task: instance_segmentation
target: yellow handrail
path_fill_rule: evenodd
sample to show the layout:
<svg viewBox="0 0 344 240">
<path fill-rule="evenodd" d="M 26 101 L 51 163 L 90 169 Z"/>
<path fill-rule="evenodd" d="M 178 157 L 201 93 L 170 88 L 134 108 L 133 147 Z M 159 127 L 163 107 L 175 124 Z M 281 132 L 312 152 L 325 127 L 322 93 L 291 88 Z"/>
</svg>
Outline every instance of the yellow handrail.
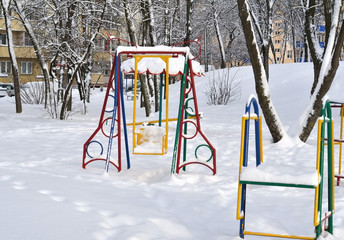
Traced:
<svg viewBox="0 0 344 240">
<path fill-rule="evenodd" d="M 241 199 L 240 199 L 242 191 L 242 185 L 240 182 L 241 169 L 243 164 L 243 153 L 244 143 L 245 127 L 246 119 L 247 121 L 248 117 L 242 117 L 242 123 L 241 140 L 240 157 L 239 170 L 238 183 L 238 187 L 237 204 L 237 208 L 236 219 L 239 220 L 244 218 L 244 216 L 240 216 L 241 206 Z"/>
<path fill-rule="evenodd" d="M 258 232 L 244 231 L 244 235 L 254 235 L 258 236 L 275 237 L 283 238 L 296 239 L 306 239 L 313 240 L 316 238 L 314 237 L 301 236 L 293 235 L 284 235 L 278 234 L 266 233 Z"/>
</svg>

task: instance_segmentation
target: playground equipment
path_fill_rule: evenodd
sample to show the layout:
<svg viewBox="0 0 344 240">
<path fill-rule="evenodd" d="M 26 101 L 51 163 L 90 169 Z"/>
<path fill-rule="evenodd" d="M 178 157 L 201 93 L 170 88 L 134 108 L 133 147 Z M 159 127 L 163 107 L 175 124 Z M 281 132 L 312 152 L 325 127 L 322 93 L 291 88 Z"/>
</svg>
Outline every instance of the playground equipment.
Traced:
<svg viewBox="0 0 344 240">
<path fill-rule="evenodd" d="M 344 179 L 344 174 L 343 176 L 341 171 L 342 165 L 342 143 L 344 142 L 343 135 L 343 121 L 344 107 L 344 103 L 337 102 L 331 101 L 331 108 L 335 108 L 340 109 L 340 132 L 339 139 L 337 138 L 334 139 L 334 145 L 338 145 L 339 147 L 338 169 L 338 174 L 335 174 L 335 178 L 337 179 L 337 186 L 339 186 L 341 178 L 342 179 Z"/>
<path fill-rule="evenodd" d="M 134 72 L 134 96 L 137 96 L 138 74 L 145 73 L 161 75 L 160 90 L 160 103 L 159 120 L 150 123 L 138 122 L 136 113 L 137 103 L 137 98 L 133 97 L 133 114 L 132 133 L 132 153 L 136 155 L 161 155 L 166 154 L 168 150 L 169 118 L 169 75 L 182 74 L 179 109 L 178 113 L 176 134 L 174 144 L 171 172 L 178 172 L 186 166 L 192 164 L 200 164 L 208 167 L 216 175 L 216 151 L 201 129 L 200 118 L 197 101 L 194 76 L 201 74 L 194 69 L 197 64 L 190 52 L 189 47 L 178 47 L 176 43 L 173 47 L 162 46 L 156 47 L 118 46 L 114 58 L 108 85 L 98 126 L 83 146 L 83 160 L 82 167 L 86 168 L 89 163 L 100 160 L 105 162 L 105 170 L 108 171 L 110 163 L 121 172 L 121 129 L 123 129 L 127 163 L 127 168 L 130 169 L 129 144 L 123 94 L 123 84 L 121 71 L 127 73 Z M 197 143 L 204 141 L 195 148 L 193 156 L 187 153 L 187 142 L 192 140 Z M 166 98 L 163 110 L 162 87 L 164 81 Z M 117 139 L 117 155 L 112 153 L 112 145 Z M 130 58 L 121 65 L 121 56 Z M 201 157 L 208 150 L 207 157 Z M 110 36 L 109 41 L 113 39 L 121 40 Z M 110 117 L 105 117 L 105 114 L 110 114 Z M 191 41 L 200 45 L 198 41 Z M 96 138 L 103 138 L 102 142 Z M 105 151 L 103 146 L 107 146 Z"/>
<path fill-rule="evenodd" d="M 237 209 L 236 217 L 240 222 L 240 236 L 242 239 L 246 235 L 300 239 L 314 239 L 318 237 L 323 229 L 322 225 L 328 220 L 327 230 L 332 234 L 333 230 L 334 198 L 334 172 L 333 149 L 333 123 L 330 104 L 329 101 L 324 102 L 320 117 L 318 121 L 317 160 L 316 167 L 316 171 L 309 175 L 303 174 L 302 178 L 298 178 L 298 176 L 290 175 L 277 176 L 270 172 L 263 171 L 260 163 L 263 163 L 262 142 L 261 115 L 259 116 L 258 104 L 255 98 L 251 97 L 246 105 L 245 113 L 242 118 L 241 152 L 239 170 Z M 315 236 L 302 236 L 277 234 L 258 232 L 254 232 L 245 230 L 246 205 L 246 188 L 247 184 L 269 186 L 315 189 L 314 206 L 314 218 Z M 326 132 L 328 140 L 327 149 L 328 157 L 328 211 L 321 221 L 322 211 L 322 207 L 324 160 L 324 154 L 325 136 Z M 255 122 L 256 165 L 256 167 L 248 168 L 249 127 L 250 120 Z M 254 113 L 250 113 L 252 105 L 254 109 Z"/>
</svg>

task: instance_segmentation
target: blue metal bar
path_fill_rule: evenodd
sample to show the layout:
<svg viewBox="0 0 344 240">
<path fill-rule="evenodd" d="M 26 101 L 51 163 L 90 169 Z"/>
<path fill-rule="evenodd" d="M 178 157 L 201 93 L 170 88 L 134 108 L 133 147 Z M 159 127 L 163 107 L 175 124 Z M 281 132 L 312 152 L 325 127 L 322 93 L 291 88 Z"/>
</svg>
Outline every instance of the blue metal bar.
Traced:
<svg viewBox="0 0 344 240">
<path fill-rule="evenodd" d="M 126 121 L 125 108 L 124 104 L 123 87 L 123 83 L 122 74 L 120 74 L 120 94 L 122 105 L 122 112 L 123 124 L 124 136 L 126 152 L 127 165 L 127 169 L 129 169 L 131 165 L 130 166 L 130 161 L 129 148 L 128 141 L 127 126 Z M 119 70 L 121 69 L 120 66 L 120 60 L 119 63 Z"/>
<path fill-rule="evenodd" d="M 252 97 L 249 102 L 246 103 L 245 110 L 245 114 L 249 117 L 245 121 L 244 141 L 243 152 L 243 167 L 247 167 L 248 165 L 248 160 L 249 138 L 249 131 L 250 121 L 251 107 L 253 106 L 254 113 L 256 114 L 257 118 L 255 121 L 255 135 L 256 157 L 256 166 L 257 166 L 261 164 L 260 153 L 260 146 L 261 144 L 260 139 L 259 116 L 259 111 L 258 104 L 256 99 Z M 244 238 L 245 222 L 246 200 L 246 184 L 242 184 L 241 201 L 241 212 L 243 212 L 244 216 L 241 220 L 240 218 L 239 234 L 241 238 Z"/>
<path fill-rule="evenodd" d="M 115 90 L 114 105 L 112 119 L 111 125 L 109 138 L 107 152 L 106 158 L 105 171 L 108 172 L 109 168 L 110 159 L 112 146 L 113 134 L 115 125 L 117 110 L 118 102 L 117 104 L 118 80 L 118 56 L 116 53 L 115 57 L 115 61 L 114 64 L 116 64 L 115 67 Z"/>
</svg>

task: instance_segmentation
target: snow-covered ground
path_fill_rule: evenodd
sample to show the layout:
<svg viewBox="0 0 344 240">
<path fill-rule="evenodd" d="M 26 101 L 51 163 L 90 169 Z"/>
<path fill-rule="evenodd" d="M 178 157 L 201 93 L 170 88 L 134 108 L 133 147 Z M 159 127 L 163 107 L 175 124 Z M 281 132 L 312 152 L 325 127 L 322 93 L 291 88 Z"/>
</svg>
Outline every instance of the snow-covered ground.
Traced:
<svg viewBox="0 0 344 240">
<path fill-rule="evenodd" d="M 253 73 L 250 67 L 232 68 L 232 75 L 240 83 L 241 89 L 239 99 L 226 106 L 209 106 L 204 93 L 208 82 L 207 77 L 218 77 L 209 72 L 206 77 L 196 78 L 199 107 L 204 116 L 201 122 L 203 130 L 217 150 L 217 173 L 214 177 L 208 168 L 200 165 L 191 167 L 177 176 L 170 174 L 175 123 L 170 124 L 169 150 L 166 156 L 131 156 L 131 169 L 127 170 L 123 157 L 123 170 L 119 173 L 112 168 L 108 174 L 104 174 L 104 162 L 90 163 L 85 170 L 81 167 L 83 144 L 97 127 L 105 92 L 101 92 L 97 89 L 92 91 L 91 102 L 87 116 L 76 113 L 67 121 L 51 120 L 42 106 L 24 105 L 22 114 L 15 114 L 14 99 L 8 97 L 0 98 L 0 133 L 1 139 L 0 150 L 0 239 L 32 239 L 36 240 L 59 239 L 85 240 L 90 239 L 104 240 L 121 239 L 135 240 L 162 239 L 197 239 L 238 240 L 239 223 L 235 218 L 236 213 L 241 124 L 241 118 L 246 100 L 254 91 Z M 246 229 L 252 231 L 297 235 L 313 235 L 313 209 L 314 191 L 305 189 L 249 186 L 247 196 L 247 212 Z M 307 104 L 312 80 L 312 65 L 305 63 L 272 66 L 270 77 L 271 95 L 277 111 L 287 130 L 297 121 Z M 316 130 L 313 131 L 307 143 L 302 143 L 292 136 L 276 144 L 271 144 L 271 137 L 264 122 L 263 127 L 264 156 L 265 164 L 282 162 L 311 169 L 315 167 Z M 344 239 L 344 182 L 341 186 L 335 188 L 335 195 L 334 236 L 324 236 L 320 239 Z M 344 102 L 343 91 L 344 64 L 341 64 L 329 95 L 330 99 Z M 170 86 L 170 117 L 177 117 L 179 84 Z M 125 101 L 128 121 L 132 119 L 132 101 Z M 334 110 L 336 134 L 339 134 L 338 126 L 339 116 L 338 110 Z M 266 239 L 265 237 L 247 236 L 244 239 Z M 339 161 L 336 156 L 336 169 Z"/>
</svg>

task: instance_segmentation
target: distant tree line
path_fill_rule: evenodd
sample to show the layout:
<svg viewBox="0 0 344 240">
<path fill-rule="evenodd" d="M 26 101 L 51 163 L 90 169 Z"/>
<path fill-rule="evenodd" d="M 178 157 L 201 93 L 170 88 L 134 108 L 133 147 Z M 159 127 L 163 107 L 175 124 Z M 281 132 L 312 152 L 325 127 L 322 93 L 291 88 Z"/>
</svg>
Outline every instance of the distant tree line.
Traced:
<svg viewBox="0 0 344 240">
<path fill-rule="evenodd" d="M 223 68 L 250 62 L 255 73 L 256 91 L 274 141 L 279 141 L 285 132 L 271 101 L 268 89 L 269 75 L 269 63 L 276 63 L 276 53 L 274 47 L 274 22 L 279 21 L 278 30 L 283 32 L 283 44 L 290 43 L 293 47 L 294 62 L 298 57 L 306 61 L 312 61 L 314 68 L 314 84 L 310 91 L 311 109 L 306 111 L 300 132 L 300 139 L 305 141 L 314 125 L 316 117 L 320 110 L 321 100 L 330 87 L 335 74 L 342 51 L 343 36 L 341 11 L 342 1 L 298 0 L 184 0 L 68 0 L 64 1 L 52 0 L 25 0 L 21 1 L 1 0 L 3 15 L 8 21 L 19 19 L 24 25 L 32 41 L 45 81 L 45 106 L 54 118 L 66 119 L 71 106 L 72 84 L 77 82 L 80 98 L 84 104 L 84 110 L 86 114 L 89 97 L 90 78 L 96 51 L 96 47 L 99 37 L 107 38 L 105 33 L 108 32 L 138 45 L 146 46 L 169 45 L 202 37 L 201 41 L 203 52 L 198 60 L 204 65 L 206 70 L 211 65 Z M 157 83 L 152 86 L 148 77 L 143 76 L 141 80 L 143 91 L 143 103 L 146 109 L 146 115 L 151 114 L 149 100 L 154 94 Z M 8 48 L 13 48 L 10 30 L 8 26 Z M 11 56 L 14 73 L 16 67 L 15 56 Z M 317 26 L 324 26 L 324 32 L 320 36 Z M 319 47 L 319 36 L 324 38 L 324 45 Z M 301 44 L 302 48 L 297 54 L 296 50 Z M 14 75 L 15 87 L 17 81 Z M 195 47 L 191 44 L 191 50 Z M 21 111 L 18 106 L 17 112 Z"/>
</svg>

